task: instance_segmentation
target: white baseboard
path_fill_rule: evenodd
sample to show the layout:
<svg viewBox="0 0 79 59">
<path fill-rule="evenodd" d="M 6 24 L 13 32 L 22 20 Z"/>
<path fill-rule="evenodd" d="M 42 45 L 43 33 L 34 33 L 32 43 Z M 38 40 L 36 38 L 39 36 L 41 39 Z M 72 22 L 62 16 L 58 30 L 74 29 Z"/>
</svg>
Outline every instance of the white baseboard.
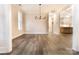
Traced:
<svg viewBox="0 0 79 59">
<path fill-rule="evenodd" d="M 24 34 L 48 34 L 48 32 L 27 32 Z"/>
<path fill-rule="evenodd" d="M 9 49 L 5 47 L 0 47 L 0 53 L 9 53 L 13 50 L 11 49 Z"/>
<path fill-rule="evenodd" d="M 11 38 L 14 39 L 26 33 L 22 33 L 22 34 L 17 35 Z"/>
<path fill-rule="evenodd" d="M 74 51 L 79 52 L 79 50 L 78 50 L 74 48 L 71 49 Z"/>
</svg>

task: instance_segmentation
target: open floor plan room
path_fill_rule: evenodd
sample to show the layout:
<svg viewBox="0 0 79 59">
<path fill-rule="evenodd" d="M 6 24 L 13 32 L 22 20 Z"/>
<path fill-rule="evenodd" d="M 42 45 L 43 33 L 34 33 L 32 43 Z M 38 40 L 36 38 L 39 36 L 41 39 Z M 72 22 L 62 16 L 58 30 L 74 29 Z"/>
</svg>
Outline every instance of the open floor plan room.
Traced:
<svg viewBox="0 0 79 59">
<path fill-rule="evenodd" d="M 4 4 L 6 5 L 2 4 L 0 6 L 0 55 L 78 55 L 79 53 L 79 38 L 78 34 L 79 30 L 79 22 L 78 18 L 79 14 L 79 5 L 69 4 Z M 75 18 L 75 22 L 74 20 Z"/>
</svg>

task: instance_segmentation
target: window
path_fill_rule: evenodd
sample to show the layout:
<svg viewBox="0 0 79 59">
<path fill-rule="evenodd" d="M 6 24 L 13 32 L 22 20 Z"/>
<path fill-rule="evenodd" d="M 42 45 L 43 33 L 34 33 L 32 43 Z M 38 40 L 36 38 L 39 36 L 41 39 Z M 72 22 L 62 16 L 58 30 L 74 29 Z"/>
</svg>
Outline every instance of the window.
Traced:
<svg viewBox="0 0 79 59">
<path fill-rule="evenodd" d="M 22 14 L 19 10 L 18 12 L 18 30 L 21 31 L 22 31 Z"/>
</svg>

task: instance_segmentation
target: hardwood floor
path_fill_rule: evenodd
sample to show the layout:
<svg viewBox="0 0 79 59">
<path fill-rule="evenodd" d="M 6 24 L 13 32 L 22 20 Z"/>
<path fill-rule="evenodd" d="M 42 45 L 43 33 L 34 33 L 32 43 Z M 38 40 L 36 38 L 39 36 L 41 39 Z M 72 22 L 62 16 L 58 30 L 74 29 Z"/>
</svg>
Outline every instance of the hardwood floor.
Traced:
<svg viewBox="0 0 79 59">
<path fill-rule="evenodd" d="M 20 37 L 13 40 L 13 51 L 9 54 L 14 55 L 72 55 L 73 53 L 71 49 L 72 45 L 71 47 L 72 43 L 72 38 L 71 40 L 72 35 L 71 34 L 67 34 L 55 35 L 51 34 L 53 35 L 48 34 L 50 35 L 46 35 L 40 34 L 41 35 L 37 34 L 35 35 L 29 34 L 25 35 L 24 35 Z"/>
</svg>

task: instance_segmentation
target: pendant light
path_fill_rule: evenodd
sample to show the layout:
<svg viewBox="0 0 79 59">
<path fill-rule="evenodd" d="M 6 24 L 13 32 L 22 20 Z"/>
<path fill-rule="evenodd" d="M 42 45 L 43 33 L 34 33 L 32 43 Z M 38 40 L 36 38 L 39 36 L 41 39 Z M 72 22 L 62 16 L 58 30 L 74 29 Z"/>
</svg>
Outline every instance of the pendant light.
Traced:
<svg viewBox="0 0 79 59">
<path fill-rule="evenodd" d="M 41 4 L 39 4 L 39 19 L 41 19 Z"/>
<path fill-rule="evenodd" d="M 35 16 L 35 19 L 40 19 L 38 20 L 46 19 L 46 17 L 42 17 L 41 13 L 41 9 L 42 7 L 41 8 L 42 4 L 38 4 L 39 8 L 39 16 Z"/>
</svg>

